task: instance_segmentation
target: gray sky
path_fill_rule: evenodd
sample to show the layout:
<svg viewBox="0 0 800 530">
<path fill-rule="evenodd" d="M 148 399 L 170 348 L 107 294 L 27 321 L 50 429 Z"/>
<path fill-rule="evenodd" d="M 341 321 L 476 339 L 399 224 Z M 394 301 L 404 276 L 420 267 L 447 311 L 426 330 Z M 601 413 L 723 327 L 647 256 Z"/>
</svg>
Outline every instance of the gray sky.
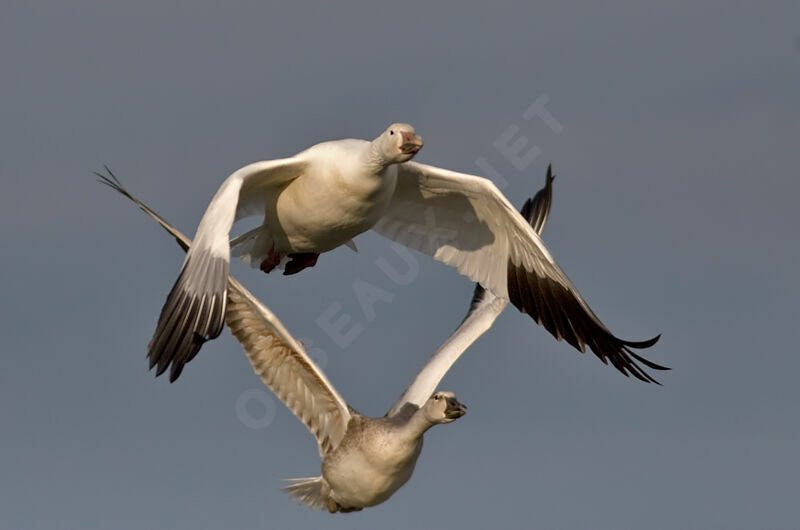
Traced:
<svg viewBox="0 0 800 530">
<path fill-rule="evenodd" d="M 446 7 L 406 1 L 387 8 L 346 3 L 267 8 L 261 2 L 81 4 L 6 2 L 0 8 L 0 179 L 0 238 L 5 252 L 0 326 L 4 347 L 0 384 L 0 528 L 417 528 L 704 529 L 796 528 L 800 520 L 797 296 L 800 103 L 800 7 L 794 2 L 641 5 L 638 1 L 595 4 L 463 2 Z M 95 183 L 91 172 L 107 162 L 132 191 L 183 230 L 192 233 L 215 188 L 231 171 L 251 161 L 286 156 L 321 140 L 345 137 L 373 138 L 391 121 L 410 121 L 426 141 L 420 161 L 477 174 L 480 156 L 502 175 L 506 195 L 517 205 L 540 187 L 547 162 L 556 170 L 553 214 L 543 237 L 554 255 L 607 325 L 622 338 L 641 339 L 664 333 L 647 357 L 672 367 L 661 388 L 625 378 L 590 355 L 582 356 L 511 309 L 450 371 L 441 386 L 469 405 L 469 414 L 452 425 L 431 429 L 412 481 L 385 504 L 356 514 L 331 516 L 298 506 L 279 490 L 283 478 L 317 475 L 320 466 L 313 437 L 259 382 L 230 333 L 207 345 L 174 386 L 146 371 L 145 348 L 183 256 L 173 241 L 123 199 Z M 380 258 L 403 268 L 385 239 L 369 234 L 358 238 L 359 254 L 343 249 L 322 256 L 317 267 L 289 279 L 234 265 L 234 274 L 276 312 L 294 334 L 312 343 L 331 380 L 352 406 L 366 414 L 382 415 L 462 317 L 471 295 L 471 283 L 445 266 L 416 254 L 419 270 L 410 285 L 396 285 L 375 264 Z M 344 349 L 315 321 L 331 306 L 364 330 Z M 541 152 L 519 171 L 493 144 L 509 129 Z M 364 281 L 389 293 L 366 315 L 353 292 Z M 561 133 L 522 112 L 543 95 Z"/>
</svg>

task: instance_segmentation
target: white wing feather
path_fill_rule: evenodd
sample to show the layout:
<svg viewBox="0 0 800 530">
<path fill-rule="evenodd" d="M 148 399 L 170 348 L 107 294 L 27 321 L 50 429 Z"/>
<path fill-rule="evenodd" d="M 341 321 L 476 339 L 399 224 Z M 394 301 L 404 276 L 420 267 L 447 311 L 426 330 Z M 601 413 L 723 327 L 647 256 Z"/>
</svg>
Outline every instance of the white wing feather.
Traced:
<svg viewBox="0 0 800 530">
<path fill-rule="evenodd" d="M 176 381 L 185 364 L 195 356 L 204 342 L 218 336 L 222 329 L 226 300 L 225 294 L 230 260 L 229 232 L 234 221 L 245 216 L 263 212 L 270 189 L 274 189 L 299 176 L 305 167 L 305 162 L 297 157 L 253 163 L 237 170 L 224 181 L 212 199 L 199 224 L 194 241 L 188 252 L 178 278 L 169 294 L 160 314 L 156 330 L 148 347 L 148 356 L 151 368 L 157 365 L 157 376 L 171 366 L 170 381 Z"/>
<path fill-rule="evenodd" d="M 388 210 L 374 228 L 378 233 L 408 247 L 416 249 L 452 266 L 499 297 L 506 299 L 545 328 L 559 341 L 563 339 L 583 353 L 586 345 L 605 363 L 610 362 L 625 375 L 631 374 L 644 381 L 655 382 L 636 361 L 654 369 L 666 369 L 633 353 L 630 348 L 645 348 L 653 345 L 659 338 L 637 342 L 622 340 L 613 335 L 593 312 L 566 275 L 556 263 L 536 232 L 514 208 L 492 182 L 487 179 L 434 167 L 410 161 L 399 165 L 396 190 Z"/>
<path fill-rule="evenodd" d="M 508 298 L 506 272 L 508 260 L 567 285 L 572 285 L 559 268 L 537 234 L 490 180 L 414 162 L 407 162 L 398 166 L 397 187 L 389 209 L 374 227 L 378 233 L 399 243 L 432 256 L 436 259 L 454 267 L 474 281 L 478 282 L 498 296 Z"/>
<path fill-rule="evenodd" d="M 420 408 L 435 390 L 444 376 L 458 359 L 474 341 L 489 329 L 508 304 L 508 300 L 497 296 L 477 285 L 470 309 L 465 319 L 439 349 L 433 354 L 428 362 L 387 415 L 392 416 L 401 410 L 406 403 L 411 403 Z M 545 185 L 532 200 L 527 200 L 520 213 L 534 229 L 540 235 L 549 217 L 552 200 L 552 182 L 554 178 L 549 167 Z"/>
<path fill-rule="evenodd" d="M 469 313 L 467 317 L 456 330 L 434 354 L 409 387 L 387 414 L 391 417 L 401 410 L 407 402 L 420 407 L 430 398 L 444 376 L 458 359 L 474 341 L 490 328 L 508 304 L 508 300 L 496 296 L 486 291 L 487 300 Z"/>
</svg>

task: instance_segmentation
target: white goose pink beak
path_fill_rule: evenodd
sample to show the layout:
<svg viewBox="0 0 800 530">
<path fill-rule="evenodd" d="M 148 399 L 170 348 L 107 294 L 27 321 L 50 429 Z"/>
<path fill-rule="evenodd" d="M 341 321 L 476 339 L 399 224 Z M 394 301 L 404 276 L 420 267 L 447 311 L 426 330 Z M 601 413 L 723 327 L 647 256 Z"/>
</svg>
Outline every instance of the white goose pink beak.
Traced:
<svg viewBox="0 0 800 530">
<path fill-rule="evenodd" d="M 401 135 L 403 142 L 400 148 L 401 152 L 405 154 L 415 154 L 422 148 L 423 144 L 422 138 L 411 132 L 401 132 Z"/>
</svg>

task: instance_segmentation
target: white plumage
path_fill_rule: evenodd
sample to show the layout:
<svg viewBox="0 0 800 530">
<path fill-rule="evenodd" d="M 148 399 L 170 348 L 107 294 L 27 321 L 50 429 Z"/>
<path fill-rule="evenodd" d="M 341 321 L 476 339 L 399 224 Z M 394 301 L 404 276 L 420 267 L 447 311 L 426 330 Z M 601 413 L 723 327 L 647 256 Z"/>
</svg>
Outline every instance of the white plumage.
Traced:
<svg viewBox="0 0 800 530">
<path fill-rule="evenodd" d="M 231 253 L 268 272 L 282 265 L 288 275 L 314 265 L 319 254 L 352 242 L 352 238 L 369 229 L 452 266 L 499 297 L 508 300 L 548 330 L 557 340 L 564 340 L 582 352 L 588 347 L 605 363 L 610 362 L 624 374 L 655 382 L 638 363 L 654 369 L 664 369 L 635 354 L 631 349 L 651 347 L 659 338 L 636 342 L 619 339 L 611 333 L 589 307 L 535 232 L 490 180 L 410 161 L 423 144 L 409 124 L 393 124 L 373 141 L 349 139 L 320 143 L 290 158 L 253 163 L 236 171 L 221 185 L 204 214 L 178 278 L 165 303 L 148 350 L 151 368 L 157 366 L 157 376 L 171 366 L 170 381 L 174 381 L 206 340 L 216 337 L 222 329 L 226 299 L 225 287 Z M 229 234 L 234 220 L 253 214 L 265 215 L 261 226 L 229 242 Z"/>
</svg>

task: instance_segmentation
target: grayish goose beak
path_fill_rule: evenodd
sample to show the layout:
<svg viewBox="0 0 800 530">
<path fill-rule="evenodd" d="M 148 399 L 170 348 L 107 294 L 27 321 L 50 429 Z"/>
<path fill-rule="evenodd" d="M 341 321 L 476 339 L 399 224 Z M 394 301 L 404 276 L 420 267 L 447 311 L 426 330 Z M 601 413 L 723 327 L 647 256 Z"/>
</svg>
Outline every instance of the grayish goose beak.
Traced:
<svg viewBox="0 0 800 530">
<path fill-rule="evenodd" d="M 414 133 L 405 132 L 401 132 L 403 142 L 400 149 L 402 153 L 407 154 L 415 154 L 423 147 L 423 142 L 421 138 Z"/>
<path fill-rule="evenodd" d="M 451 419 L 456 419 L 466 414 L 467 406 L 461 403 L 455 398 L 447 398 L 447 406 L 445 410 L 445 414 L 446 418 Z"/>
</svg>

